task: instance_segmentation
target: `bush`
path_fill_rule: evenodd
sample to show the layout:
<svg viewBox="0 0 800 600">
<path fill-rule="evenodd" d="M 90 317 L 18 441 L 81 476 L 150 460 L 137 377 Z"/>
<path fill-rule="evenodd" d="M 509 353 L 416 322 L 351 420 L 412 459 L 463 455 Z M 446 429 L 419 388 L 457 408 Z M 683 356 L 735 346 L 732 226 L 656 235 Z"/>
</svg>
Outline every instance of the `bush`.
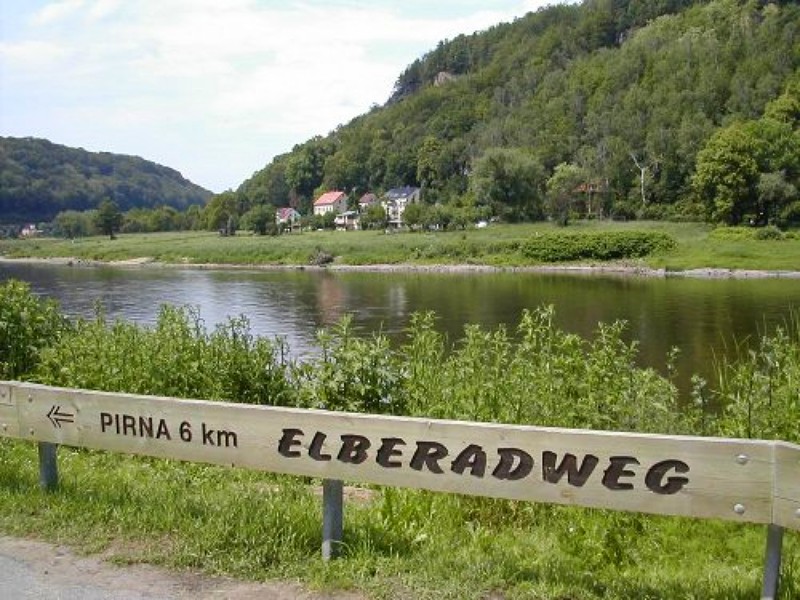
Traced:
<svg viewBox="0 0 800 600">
<path fill-rule="evenodd" d="M 635 220 L 636 214 L 635 208 L 627 202 L 618 201 L 613 204 L 610 213 L 612 220 L 624 221 Z"/>
<path fill-rule="evenodd" d="M 52 385 L 109 391 L 191 398 L 216 399 L 255 404 L 286 405 L 294 404 L 294 392 L 288 383 L 285 362 L 286 351 L 281 342 L 253 336 L 246 317 L 232 318 L 208 333 L 195 309 L 166 306 L 161 308 L 155 327 L 149 328 L 122 322 L 108 323 L 101 313 L 92 321 L 78 321 L 70 333 L 42 353 L 42 358 L 37 374 L 42 382 Z"/>
<path fill-rule="evenodd" d="M 773 225 L 769 225 L 762 228 L 757 229 L 754 236 L 756 240 L 781 240 L 785 239 L 784 233 L 779 229 Z"/>
<path fill-rule="evenodd" d="M 0 378 L 13 379 L 29 374 L 37 366 L 42 349 L 55 342 L 68 325 L 67 321 L 59 312 L 57 304 L 53 301 L 36 297 L 31 291 L 28 284 L 12 280 L 0 286 Z"/>
<path fill-rule="evenodd" d="M 752 228 L 744 227 L 728 227 L 722 226 L 716 228 L 710 232 L 709 239 L 725 241 L 732 241 L 749 240 L 754 239 L 755 232 Z"/>
<path fill-rule="evenodd" d="M 308 261 L 310 265 L 315 266 L 323 266 L 332 263 L 334 260 L 334 256 L 330 253 L 321 248 L 317 248 L 309 257 Z"/>
<path fill-rule="evenodd" d="M 669 250 L 675 246 L 675 240 L 664 232 L 644 231 L 613 231 L 593 233 L 560 233 L 539 235 L 523 243 L 521 251 L 526 258 L 546 263 L 585 260 L 613 260 L 644 257 L 658 251 Z"/>
</svg>

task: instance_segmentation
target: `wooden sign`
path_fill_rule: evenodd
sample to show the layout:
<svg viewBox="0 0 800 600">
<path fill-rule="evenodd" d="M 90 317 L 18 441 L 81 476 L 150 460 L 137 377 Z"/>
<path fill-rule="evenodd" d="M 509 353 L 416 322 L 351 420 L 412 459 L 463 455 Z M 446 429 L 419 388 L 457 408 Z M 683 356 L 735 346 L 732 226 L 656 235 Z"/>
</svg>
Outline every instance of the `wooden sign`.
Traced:
<svg viewBox="0 0 800 600">
<path fill-rule="evenodd" d="M 778 442 L 620 433 L 407 418 L 293 409 L 75 390 L 0 381 L 0 436 L 275 472 L 503 498 L 662 514 L 774 524 L 800 530 L 800 446 Z"/>
</svg>

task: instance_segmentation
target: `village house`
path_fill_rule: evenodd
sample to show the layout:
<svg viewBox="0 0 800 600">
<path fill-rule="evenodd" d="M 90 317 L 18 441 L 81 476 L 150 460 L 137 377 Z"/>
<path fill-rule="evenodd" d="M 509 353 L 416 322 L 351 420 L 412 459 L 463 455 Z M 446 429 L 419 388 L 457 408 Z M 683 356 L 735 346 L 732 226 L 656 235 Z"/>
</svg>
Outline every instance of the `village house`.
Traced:
<svg viewBox="0 0 800 600">
<path fill-rule="evenodd" d="M 359 200 L 359 211 L 363 213 L 372 206 L 378 204 L 378 198 L 374 193 L 368 192 L 363 195 Z"/>
<path fill-rule="evenodd" d="M 313 215 L 324 215 L 328 213 L 340 214 L 347 210 L 347 197 L 345 193 L 340 191 L 330 191 L 323 194 L 313 203 Z"/>
<path fill-rule="evenodd" d="M 356 211 L 347 211 L 340 213 L 335 217 L 334 224 L 338 230 L 356 230 L 360 228 L 360 224 L 359 213 Z"/>
<path fill-rule="evenodd" d="M 28 224 L 23 227 L 20 232 L 20 237 L 26 238 L 37 237 L 42 231 L 38 230 L 35 224 Z"/>
<path fill-rule="evenodd" d="M 391 189 L 383 197 L 382 204 L 386 212 L 388 223 L 390 227 L 398 228 L 403 226 L 403 220 L 402 216 L 406 208 L 410 204 L 419 203 L 421 194 L 420 188 L 406 186 L 404 187 Z"/>
<path fill-rule="evenodd" d="M 283 207 L 276 210 L 276 224 L 280 226 L 285 226 L 291 230 L 300 225 L 301 219 L 300 213 L 292 207 Z"/>
</svg>

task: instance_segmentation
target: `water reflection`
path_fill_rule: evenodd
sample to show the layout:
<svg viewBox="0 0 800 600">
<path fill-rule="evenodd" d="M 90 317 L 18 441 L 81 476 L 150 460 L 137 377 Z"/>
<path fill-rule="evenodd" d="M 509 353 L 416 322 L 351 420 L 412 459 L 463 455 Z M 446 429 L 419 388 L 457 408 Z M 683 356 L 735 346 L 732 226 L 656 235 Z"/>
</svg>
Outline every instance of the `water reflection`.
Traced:
<svg viewBox="0 0 800 600">
<path fill-rule="evenodd" d="M 668 352 L 674 346 L 680 348 L 679 371 L 684 389 L 691 373 L 712 377 L 714 358 L 733 353 L 737 341 L 752 339 L 789 319 L 793 309 L 800 306 L 800 280 L 738 280 L 656 279 L 601 275 L 576 275 L 509 273 L 476 274 L 213 270 L 170 268 L 69 267 L 40 264 L 0 263 L 0 280 L 12 277 L 30 282 L 35 292 L 57 298 L 65 312 L 74 316 L 92 316 L 98 302 L 108 316 L 152 325 L 162 303 L 196 306 L 210 328 L 230 316 L 247 315 L 256 334 L 285 337 L 295 357 L 316 352 L 316 331 L 339 321 L 346 314 L 352 314 L 354 329 L 364 335 L 380 330 L 399 342 L 413 312 L 432 310 L 437 314 L 437 326 L 454 341 L 461 337 L 465 323 L 477 323 L 487 328 L 504 326 L 513 332 L 524 310 L 550 304 L 556 307 L 556 324 L 563 329 L 591 338 L 599 322 L 628 321 L 628 339 L 640 342 L 640 363 L 663 371 Z"/>
</svg>

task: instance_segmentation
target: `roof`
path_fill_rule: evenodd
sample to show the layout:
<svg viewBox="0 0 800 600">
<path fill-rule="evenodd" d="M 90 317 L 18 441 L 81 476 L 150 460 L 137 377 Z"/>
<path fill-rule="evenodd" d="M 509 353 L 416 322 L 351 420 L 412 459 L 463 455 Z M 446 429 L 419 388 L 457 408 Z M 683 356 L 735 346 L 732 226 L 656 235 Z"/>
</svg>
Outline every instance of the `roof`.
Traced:
<svg viewBox="0 0 800 600">
<path fill-rule="evenodd" d="M 288 218 L 295 214 L 299 214 L 294 208 L 290 207 L 283 207 L 277 209 L 277 216 L 282 219 Z"/>
<path fill-rule="evenodd" d="M 314 206 L 320 206 L 329 205 L 333 204 L 338 201 L 345 196 L 344 192 L 338 191 L 331 191 L 323 194 L 314 202 Z"/>
<path fill-rule="evenodd" d="M 404 187 L 396 188 L 390 190 L 386 193 L 386 197 L 391 200 L 394 200 L 403 198 L 407 198 L 415 193 L 419 192 L 419 188 L 409 186 Z"/>
<path fill-rule="evenodd" d="M 365 193 L 359 200 L 359 204 L 369 204 L 377 202 L 377 196 L 373 193 Z"/>
</svg>

